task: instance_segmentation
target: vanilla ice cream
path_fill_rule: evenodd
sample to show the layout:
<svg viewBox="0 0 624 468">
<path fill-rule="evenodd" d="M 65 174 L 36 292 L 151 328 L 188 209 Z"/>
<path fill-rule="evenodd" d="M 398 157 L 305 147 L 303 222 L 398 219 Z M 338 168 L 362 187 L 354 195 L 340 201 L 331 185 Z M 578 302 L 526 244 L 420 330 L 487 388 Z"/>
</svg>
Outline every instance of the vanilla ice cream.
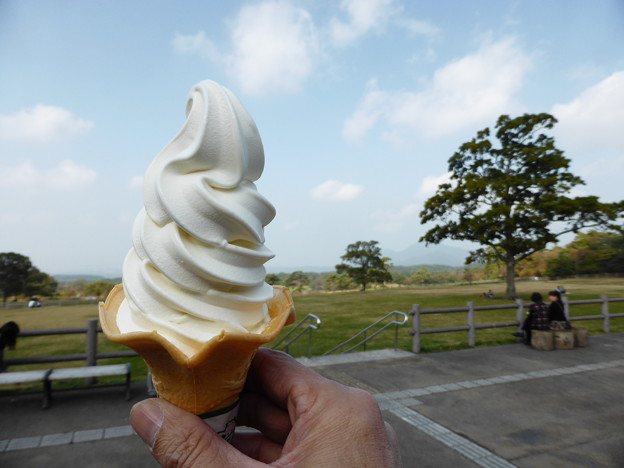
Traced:
<svg viewBox="0 0 624 468">
<path fill-rule="evenodd" d="M 254 184 L 264 169 L 264 153 L 259 133 L 253 120 L 234 95 L 227 89 L 212 81 L 202 81 L 191 90 L 186 109 L 187 119 L 180 132 L 156 157 L 147 170 L 144 182 L 144 208 L 138 215 L 133 226 L 133 246 L 123 264 L 123 287 L 126 298 L 120 306 L 117 316 L 117 326 L 122 334 L 140 331 L 156 331 L 174 344 L 190 358 L 197 352 L 201 344 L 224 332 L 261 333 L 270 321 L 266 302 L 273 298 L 273 288 L 264 282 L 266 272 L 263 264 L 274 255 L 264 245 L 264 227 L 276 216 L 273 206 L 258 193 Z"/>
</svg>

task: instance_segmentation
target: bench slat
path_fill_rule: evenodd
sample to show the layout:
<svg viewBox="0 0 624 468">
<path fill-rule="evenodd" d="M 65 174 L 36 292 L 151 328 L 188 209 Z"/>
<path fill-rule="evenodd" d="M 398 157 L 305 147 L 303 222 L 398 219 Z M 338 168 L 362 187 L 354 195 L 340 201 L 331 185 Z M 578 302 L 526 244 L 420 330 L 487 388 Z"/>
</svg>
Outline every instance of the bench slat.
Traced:
<svg viewBox="0 0 624 468">
<path fill-rule="evenodd" d="M 91 366 L 74 368 L 54 369 L 49 377 L 50 380 L 58 380 L 76 378 L 86 378 L 119 375 L 127 375 L 130 371 L 126 364 L 120 364 L 118 365 L 96 366 Z"/>
<path fill-rule="evenodd" d="M 0 384 L 13 384 L 35 382 L 40 382 L 44 381 L 50 372 L 50 370 L 35 370 L 33 371 L 26 371 L 14 372 L 0 373 Z"/>
</svg>

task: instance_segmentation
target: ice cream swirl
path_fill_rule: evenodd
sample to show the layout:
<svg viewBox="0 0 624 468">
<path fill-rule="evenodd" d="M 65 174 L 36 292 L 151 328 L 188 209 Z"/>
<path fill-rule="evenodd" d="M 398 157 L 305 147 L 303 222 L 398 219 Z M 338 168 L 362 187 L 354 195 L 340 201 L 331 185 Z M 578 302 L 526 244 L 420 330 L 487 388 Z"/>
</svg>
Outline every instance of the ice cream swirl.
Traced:
<svg viewBox="0 0 624 468">
<path fill-rule="evenodd" d="M 156 157 L 147 170 L 144 182 L 144 208 L 136 218 L 133 229 L 133 246 L 123 264 L 123 283 L 126 299 L 120 308 L 117 321 L 121 332 L 154 330 L 170 339 L 189 356 L 204 342 L 225 331 L 260 333 L 268 322 L 266 301 L 273 297 L 273 288 L 264 282 L 265 273 L 264 263 L 274 256 L 264 245 L 264 228 L 275 216 L 274 207 L 258 193 L 254 183 L 260 176 L 264 167 L 263 147 L 256 125 L 236 97 L 227 89 L 211 81 L 202 81 L 191 90 L 186 109 L 187 119 L 180 132 Z"/>
</svg>

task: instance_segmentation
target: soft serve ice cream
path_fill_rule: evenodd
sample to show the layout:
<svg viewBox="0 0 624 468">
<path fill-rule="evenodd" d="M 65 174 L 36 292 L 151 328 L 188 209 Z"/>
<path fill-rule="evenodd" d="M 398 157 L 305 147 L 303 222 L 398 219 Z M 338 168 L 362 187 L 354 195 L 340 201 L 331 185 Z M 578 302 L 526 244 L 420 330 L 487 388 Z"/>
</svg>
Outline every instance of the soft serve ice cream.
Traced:
<svg viewBox="0 0 624 468">
<path fill-rule="evenodd" d="M 261 140 L 254 122 L 235 96 L 229 90 L 211 81 L 202 81 L 191 90 L 186 109 L 187 119 L 178 135 L 159 153 L 147 170 L 144 183 L 144 208 L 136 218 L 133 229 L 133 246 L 123 264 L 123 286 L 117 285 L 99 307 L 102 329 L 109 340 L 129 346 L 141 355 L 150 369 L 159 396 L 184 409 L 199 415 L 223 410 L 234 411 L 252 359 L 258 347 L 276 338 L 286 324 L 292 323 L 295 313 L 292 299 L 285 287 L 266 285 L 264 263 L 274 255 L 264 246 L 263 227 L 273 219 L 275 211 L 271 204 L 258 193 L 254 184 L 263 171 L 264 155 Z M 231 435 L 232 421 L 227 419 L 224 438 Z"/>
<path fill-rule="evenodd" d="M 264 245 L 264 227 L 276 216 L 273 206 L 257 192 L 254 182 L 260 177 L 264 166 L 264 153 L 259 133 L 251 117 L 229 90 L 211 81 L 203 81 L 192 89 L 187 106 L 187 120 L 178 135 L 159 153 L 146 172 L 144 183 L 144 208 L 136 218 L 133 230 L 133 247 L 125 259 L 123 270 L 123 283 L 126 299 L 121 305 L 117 317 L 117 324 L 121 333 L 156 330 L 175 344 L 188 356 L 197 351 L 198 345 L 225 331 L 259 333 L 265 328 L 269 320 L 266 302 L 273 297 L 273 288 L 264 282 L 265 272 L 264 263 L 274 256 Z"/>
</svg>

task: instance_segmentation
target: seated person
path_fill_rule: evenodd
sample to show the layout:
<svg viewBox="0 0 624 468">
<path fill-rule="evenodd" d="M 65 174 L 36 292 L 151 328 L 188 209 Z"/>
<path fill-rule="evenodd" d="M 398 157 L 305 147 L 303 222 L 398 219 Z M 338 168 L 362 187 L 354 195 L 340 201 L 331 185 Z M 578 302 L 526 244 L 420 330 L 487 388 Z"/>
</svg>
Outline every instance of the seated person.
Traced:
<svg viewBox="0 0 624 468">
<path fill-rule="evenodd" d="M 548 306 L 543 302 L 541 293 L 535 292 L 531 296 L 531 301 L 534 303 L 530 305 L 528 315 L 523 326 L 523 329 L 525 333 L 525 340 L 529 345 L 531 341 L 531 330 L 549 330 L 550 328 L 548 310 Z"/>
<path fill-rule="evenodd" d="M 571 329 L 572 327 L 565 314 L 565 310 L 563 302 L 561 299 L 561 295 L 558 290 L 554 290 L 549 292 L 549 298 L 551 302 L 548 307 L 549 320 L 551 329 Z"/>
</svg>

